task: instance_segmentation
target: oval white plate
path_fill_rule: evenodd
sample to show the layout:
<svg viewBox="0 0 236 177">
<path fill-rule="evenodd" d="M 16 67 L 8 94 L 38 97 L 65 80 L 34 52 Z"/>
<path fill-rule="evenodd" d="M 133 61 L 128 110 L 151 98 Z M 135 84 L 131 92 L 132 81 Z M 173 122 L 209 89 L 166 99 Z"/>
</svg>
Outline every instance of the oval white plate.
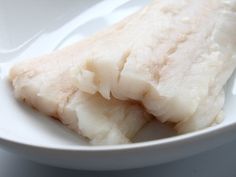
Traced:
<svg viewBox="0 0 236 177">
<path fill-rule="evenodd" d="M 13 9 L 10 2 L 6 2 L 4 7 L 0 1 L 0 11 L 5 13 L 5 18 L 0 25 L 0 29 L 2 24 L 5 30 L 0 30 L 0 73 L 1 78 L 0 83 L 0 145 L 9 151 L 14 152 L 22 156 L 35 161 L 56 166 L 78 169 L 102 170 L 123 169 L 140 167 L 158 164 L 195 154 L 212 148 L 227 142 L 234 138 L 236 131 L 236 109 L 233 108 L 236 104 L 234 75 L 227 86 L 227 96 L 225 108 L 225 119 L 222 124 L 197 132 L 184 135 L 170 137 L 174 134 L 168 128 L 159 124 L 151 124 L 139 134 L 136 140 L 138 143 L 127 145 L 90 147 L 83 138 L 76 135 L 56 121 L 44 116 L 19 102 L 15 100 L 10 86 L 6 80 L 8 69 L 15 62 L 24 58 L 40 55 L 62 47 L 79 40 L 119 20 L 140 8 L 150 0 L 118 0 L 114 1 L 106 0 L 102 1 L 98 0 L 81 1 L 68 3 L 68 1 L 56 1 L 57 6 L 53 6 L 54 1 L 41 0 L 43 6 L 37 5 L 37 2 L 31 4 L 15 2 L 14 6 L 25 12 L 19 14 Z M 163 138 L 158 140 L 148 141 L 148 140 Z M 27 20 L 30 16 L 32 20 Z"/>
</svg>

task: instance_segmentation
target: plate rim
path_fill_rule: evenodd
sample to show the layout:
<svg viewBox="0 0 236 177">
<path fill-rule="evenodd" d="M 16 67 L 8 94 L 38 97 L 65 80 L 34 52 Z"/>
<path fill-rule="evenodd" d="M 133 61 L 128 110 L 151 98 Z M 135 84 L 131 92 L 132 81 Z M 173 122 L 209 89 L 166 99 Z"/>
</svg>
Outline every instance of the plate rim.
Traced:
<svg viewBox="0 0 236 177">
<path fill-rule="evenodd" d="M 56 147 L 57 146 L 51 146 L 36 144 L 31 144 L 27 142 L 17 141 L 17 140 L 0 136 L 0 146 L 1 146 L 8 143 L 9 145 L 18 146 L 24 146 L 26 147 L 39 149 L 53 151 L 62 151 L 69 152 L 67 151 L 80 152 L 101 152 L 122 151 L 127 150 L 148 148 L 166 146 L 170 146 L 174 144 L 183 143 L 190 142 L 188 141 L 200 140 L 204 138 L 208 139 L 207 138 L 212 136 L 229 132 L 234 131 L 236 131 L 236 122 L 232 123 L 229 123 L 225 125 L 221 125 L 221 124 L 201 130 L 194 132 L 165 138 L 156 140 L 153 140 L 141 142 L 127 144 L 115 145 L 104 145 L 96 146 L 80 145 L 82 146 L 74 145 L 67 145 L 64 147 L 60 146 Z"/>
</svg>

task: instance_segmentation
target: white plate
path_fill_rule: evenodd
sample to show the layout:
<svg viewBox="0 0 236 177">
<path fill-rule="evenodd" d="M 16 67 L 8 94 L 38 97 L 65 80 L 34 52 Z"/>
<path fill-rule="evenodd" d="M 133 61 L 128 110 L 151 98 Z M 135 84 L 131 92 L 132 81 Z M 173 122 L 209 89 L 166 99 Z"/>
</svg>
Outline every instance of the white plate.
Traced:
<svg viewBox="0 0 236 177">
<path fill-rule="evenodd" d="M 151 0 L 118 0 L 114 1 L 108 0 L 90 0 L 74 1 L 58 0 L 50 1 L 46 0 L 34 1 L 23 0 L 14 2 L 8 1 L 0 1 L 0 90 L 0 143 L 5 149 L 35 161 L 56 166 L 78 169 L 106 170 L 131 168 L 147 166 L 162 163 L 184 157 L 207 150 L 227 142 L 234 138 L 236 131 L 236 109 L 233 108 L 236 102 L 235 92 L 236 94 L 234 75 L 231 79 L 227 87 L 227 99 L 225 109 L 225 119 L 223 123 L 217 126 L 193 133 L 185 135 L 170 137 L 174 133 L 157 124 L 152 124 L 140 133 L 137 138 L 138 143 L 127 145 L 90 147 L 83 138 L 76 135 L 57 122 L 43 115 L 20 103 L 15 100 L 11 89 L 6 80 L 8 69 L 15 62 L 24 58 L 40 55 L 62 47 L 79 40 L 121 19 L 140 8 Z M 163 138 L 158 140 L 147 141 L 156 138 Z"/>
</svg>

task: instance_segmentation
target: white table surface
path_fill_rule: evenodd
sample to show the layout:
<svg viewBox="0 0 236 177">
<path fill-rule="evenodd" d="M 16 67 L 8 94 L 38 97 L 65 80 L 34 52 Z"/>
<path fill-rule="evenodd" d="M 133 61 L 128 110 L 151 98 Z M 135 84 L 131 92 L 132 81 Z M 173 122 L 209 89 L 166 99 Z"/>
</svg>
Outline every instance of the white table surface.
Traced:
<svg viewBox="0 0 236 177">
<path fill-rule="evenodd" d="M 103 172 L 91 171 L 87 171 L 71 170 L 53 167 L 48 166 L 39 164 L 17 157 L 17 155 L 11 154 L 5 151 L 0 150 L 0 177 L 53 177 L 51 176 L 60 177 L 76 177 L 81 176 L 86 177 L 90 177 L 94 176 L 99 177 L 151 177 L 158 177 L 162 176 L 169 177 L 229 177 L 236 177 L 236 140 L 234 142 L 227 144 L 207 152 L 202 153 L 195 156 L 169 163 L 157 166 L 140 169 L 129 170 L 123 171 L 111 171 Z"/>
</svg>

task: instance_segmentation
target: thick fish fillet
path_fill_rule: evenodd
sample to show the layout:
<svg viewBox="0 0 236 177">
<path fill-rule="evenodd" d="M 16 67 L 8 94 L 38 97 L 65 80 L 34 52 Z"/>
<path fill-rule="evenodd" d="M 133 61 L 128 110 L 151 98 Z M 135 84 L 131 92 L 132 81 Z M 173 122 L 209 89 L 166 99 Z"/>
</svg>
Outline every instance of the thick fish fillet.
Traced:
<svg viewBox="0 0 236 177">
<path fill-rule="evenodd" d="M 88 138 L 93 145 L 104 145 L 129 143 L 130 141 L 141 128 L 150 120 L 151 116 L 147 114 L 141 106 L 135 103 L 124 101 L 119 101 L 115 99 L 106 100 L 99 95 L 89 95 L 78 90 L 76 81 L 71 76 L 70 68 L 79 63 L 80 53 L 86 48 L 90 46 L 91 41 L 84 41 L 84 42 L 64 49 L 57 52 L 20 63 L 14 66 L 11 70 L 9 76 L 13 86 L 16 97 L 24 101 L 38 110 L 46 114 L 54 117 L 58 119 L 71 129 Z"/>
<path fill-rule="evenodd" d="M 76 67 L 75 74 L 79 84 L 79 88 L 83 91 L 91 94 L 100 93 L 105 99 L 110 99 L 111 95 L 121 100 L 137 100 L 141 102 L 147 110 L 163 122 L 169 121 L 177 124 L 176 128 L 181 133 L 193 131 L 204 128 L 209 126 L 219 119 L 222 114 L 222 108 L 224 104 L 224 92 L 223 88 L 235 68 L 236 64 L 236 0 L 154 0 L 151 4 L 147 6 L 125 22 L 123 26 L 116 30 L 112 27 L 109 32 L 104 32 L 102 37 L 91 37 L 95 42 L 85 51 L 82 60 L 82 64 Z"/>
</svg>

